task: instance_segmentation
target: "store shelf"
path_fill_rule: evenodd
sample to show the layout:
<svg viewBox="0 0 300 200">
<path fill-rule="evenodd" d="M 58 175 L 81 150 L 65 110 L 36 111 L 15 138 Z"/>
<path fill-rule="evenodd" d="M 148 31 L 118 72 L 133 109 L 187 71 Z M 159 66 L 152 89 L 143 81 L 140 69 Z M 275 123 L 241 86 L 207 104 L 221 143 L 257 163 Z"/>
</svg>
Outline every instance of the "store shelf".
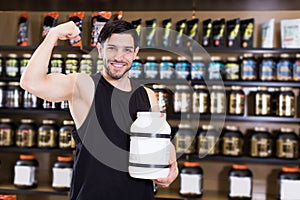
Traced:
<svg viewBox="0 0 300 200">
<path fill-rule="evenodd" d="M 191 113 L 189 114 L 183 113 L 181 114 L 167 114 L 168 119 L 192 119 L 213 120 L 218 120 L 235 121 L 254 122 L 262 122 L 291 123 L 300 123 L 300 118 L 282 117 L 262 116 L 243 116 L 225 115 L 221 115 L 217 114 L 213 115 L 205 114 L 199 114 Z"/>
<path fill-rule="evenodd" d="M 48 186 L 38 186 L 37 188 L 31 189 L 17 189 L 14 185 L 4 184 L 6 185 L 2 184 L 0 186 L 0 193 L 9 194 L 31 194 L 48 195 L 54 195 L 67 196 L 68 194 L 68 192 L 62 192 L 56 191 L 52 188 Z"/>
<path fill-rule="evenodd" d="M 2 113 L 9 114 L 14 114 L 18 113 L 18 115 L 28 114 L 29 115 L 36 115 L 50 113 L 48 114 L 63 115 L 70 115 L 70 114 L 69 110 L 59 109 L 33 109 L 15 108 L 0 108 L 0 116 Z"/>
<path fill-rule="evenodd" d="M 6 152 L 23 153 L 46 153 L 63 154 L 72 154 L 74 150 L 72 149 L 68 149 L 50 148 L 40 148 L 34 147 L 30 148 L 24 147 L 2 147 L 4 146 L 0 147 L 0 152 Z"/>
<path fill-rule="evenodd" d="M 186 159 L 198 161 L 218 161 L 234 163 L 252 163 L 267 164 L 286 165 L 300 165 L 300 159 L 288 159 L 268 158 L 254 158 L 245 156 L 235 157 L 226 156 L 212 155 L 207 155 L 203 157 L 193 154 L 187 155 L 189 154 L 181 154 L 183 155 L 178 154 L 177 156 L 181 156 L 179 157 L 183 159 L 185 158 Z"/>
</svg>

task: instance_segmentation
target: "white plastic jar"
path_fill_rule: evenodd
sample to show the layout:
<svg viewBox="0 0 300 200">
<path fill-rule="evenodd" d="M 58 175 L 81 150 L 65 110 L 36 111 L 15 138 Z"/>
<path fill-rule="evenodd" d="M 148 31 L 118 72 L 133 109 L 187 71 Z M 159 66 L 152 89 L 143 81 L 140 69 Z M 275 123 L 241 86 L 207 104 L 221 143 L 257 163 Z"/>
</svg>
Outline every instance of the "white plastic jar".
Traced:
<svg viewBox="0 0 300 200">
<path fill-rule="evenodd" d="M 137 118 L 132 125 L 130 129 L 130 135 L 131 133 L 130 142 L 129 171 L 130 176 L 135 178 L 148 179 L 154 179 L 158 178 L 167 177 L 169 173 L 170 147 L 171 142 L 170 141 L 171 128 L 170 127 L 166 120 L 166 113 L 154 112 L 137 112 Z"/>
</svg>

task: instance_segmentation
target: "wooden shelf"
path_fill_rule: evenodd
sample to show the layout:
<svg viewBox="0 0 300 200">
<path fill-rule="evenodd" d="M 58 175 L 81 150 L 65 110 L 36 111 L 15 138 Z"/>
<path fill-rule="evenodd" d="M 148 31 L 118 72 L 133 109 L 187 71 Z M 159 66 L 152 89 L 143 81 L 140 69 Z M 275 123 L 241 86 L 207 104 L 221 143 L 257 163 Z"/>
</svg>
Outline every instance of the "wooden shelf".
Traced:
<svg viewBox="0 0 300 200">
<path fill-rule="evenodd" d="M 50 148 L 40 148 L 34 147 L 30 148 L 24 147 L 2 147 L 4 146 L 0 147 L 0 152 L 7 152 L 24 153 L 46 153 L 63 154 L 72 154 L 74 150 L 72 149 L 68 149 Z"/>
<path fill-rule="evenodd" d="M 68 194 L 68 192 L 62 192 L 56 191 L 52 188 L 48 186 L 38 186 L 37 188 L 31 189 L 19 189 L 17 188 L 13 185 L 5 184 L 1 184 L 0 187 L 0 193 L 11 194 L 32 194 L 49 195 L 54 195 L 67 196 Z"/>
</svg>

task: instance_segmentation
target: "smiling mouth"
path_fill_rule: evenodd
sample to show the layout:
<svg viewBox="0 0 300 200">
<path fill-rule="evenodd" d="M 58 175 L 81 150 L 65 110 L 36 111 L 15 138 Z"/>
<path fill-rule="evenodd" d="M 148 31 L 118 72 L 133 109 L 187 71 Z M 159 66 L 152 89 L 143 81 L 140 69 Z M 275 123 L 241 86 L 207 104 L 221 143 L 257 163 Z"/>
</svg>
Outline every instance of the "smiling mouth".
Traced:
<svg viewBox="0 0 300 200">
<path fill-rule="evenodd" d="M 126 63 L 118 63 L 114 62 L 110 64 L 116 69 L 121 69 L 125 67 L 126 65 Z"/>
</svg>

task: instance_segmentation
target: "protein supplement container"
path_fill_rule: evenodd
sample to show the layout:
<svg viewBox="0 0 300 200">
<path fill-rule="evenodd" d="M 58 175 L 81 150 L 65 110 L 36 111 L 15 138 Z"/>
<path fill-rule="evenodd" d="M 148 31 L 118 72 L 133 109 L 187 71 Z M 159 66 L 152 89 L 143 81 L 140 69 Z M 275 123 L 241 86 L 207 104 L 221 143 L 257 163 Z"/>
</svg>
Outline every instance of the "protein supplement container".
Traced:
<svg viewBox="0 0 300 200">
<path fill-rule="evenodd" d="M 155 179 L 161 177 L 167 177 L 169 173 L 170 146 L 171 142 L 170 139 L 171 129 L 169 125 L 166 120 L 166 114 L 158 112 L 137 112 L 137 118 L 131 126 L 130 131 L 130 142 L 129 165 L 129 175 L 135 178 L 148 179 Z"/>
<path fill-rule="evenodd" d="M 6 74 L 5 72 L 6 77 L 19 77 L 20 75 L 19 59 L 17 58 L 17 54 L 13 53 L 9 53 L 7 57 L 5 63 L 6 63 L 5 70 Z"/>
<path fill-rule="evenodd" d="M 155 56 L 147 56 L 147 57 L 144 64 L 144 77 L 147 79 L 158 79 L 159 77 L 159 65 Z"/>
<path fill-rule="evenodd" d="M 184 197 L 189 198 L 198 198 L 202 196 L 203 194 L 203 171 L 198 162 L 185 161 L 180 171 L 180 189 L 179 194 Z"/>
<path fill-rule="evenodd" d="M 72 176 L 73 170 L 73 158 L 68 156 L 67 157 L 59 156 L 58 155 L 57 160 L 54 164 L 52 169 L 53 175 L 52 182 L 52 186 L 55 190 L 60 191 L 67 191 L 70 189 Z"/>
<path fill-rule="evenodd" d="M 260 80 L 265 81 L 272 81 L 276 80 L 276 63 L 272 54 L 263 54 L 263 57 L 260 63 L 259 76 Z"/>
<path fill-rule="evenodd" d="M 42 120 L 42 124 L 38 129 L 38 147 L 45 147 L 50 148 L 57 147 L 57 140 L 58 132 L 57 127 L 54 120 L 46 119 L 47 120 Z"/>
<path fill-rule="evenodd" d="M 241 79 L 244 80 L 257 80 L 257 62 L 253 55 L 254 54 L 244 54 L 243 57 L 241 65 Z"/>
<path fill-rule="evenodd" d="M 213 88 L 212 89 L 210 93 L 210 110 L 211 114 L 225 114 L 226 110 L 226 96 L 225 92 L 223 88 L 224 87 L 219 85 L 215 85 L 211 87 Z"/>
<path fill-rule="evenodd" d="M 192 106 L 193 113 L 207 114 L 209 110 L 209 93 L 207 89 L 204 85 L 194 85 L 193 97 L 193 101 Z"/>
<path fill-rule="evenodd" d="M 219 135 L 214 127 L 210 125 L 203 125 L 201 129 L 199 129 L 197 136 L 197 153 L 202 156 L 203 155 L 215 155 L 219 154 Z"/>
<path fill-rule="evenodd" d="M 188 121 L 183 121 L 179 124 L 178 129 L 178 131 L 177 131 L 174 139 L 176 152 L 178 153 L 182 153 L 189 154 L 195 153 L 196 149 L 196 140 L 194 131 L 191 125 Z"/>
<path fill-rule="evenodd" d="M 75 54 L 67 54 L 67 57 L 65 61 L 65 73 L 67 74 L 74 73 L 78 72 L 79 64 L 79 60 L 77 55 Z"/>
<path fill-rule="evenodd" d="M 0 120 L 0 146 L 12 146 L 14 143 L 14 137 L 15 131 L 13 122 L 11 118 L 3 118 L 1 119 Z"/>
<path fill-rule="evenodd" d="M 227 156 L 241 156 L 243 152 L 243 135 L 239 129 L 235 126 L 226 126 L 226 127 L 222 132 L 220 137 L 221 145 L 220 143 L 221 150 L 221 154 Z"/>
<path fill-rule="evenodd" d="M 278 175 L 278 199 L 281 200 L 294 200 L 299 199 L 300 195 L 300 189 L 299 191 L 300 183 L 300 174 L 299 169 L 298 167 L 284 166 L 281 169 L 280 173 Z"/>
<path fill-rule="evenodd" d="M 170 56 L 162 56 L 161 61 L 159 65 L 160 79 L 174 79 L 175 77 L 175 71 L 174 62 L 172 61 L 172 57 Z"/>
<path fill-rule="evenodd" d="M 17 188 L 24 189 L 28 189 L 37 187 L 37 175 L 38 161 L 36 160 L 34 155 L 27 155 L 21 154 L 19 158 L 19 160 L 17 160 L 14 169 L 14 184 Z"/>
<path fill-rule="evenodd" d="M 229 93 L 229 111 L 228 109 L 229 114 L 234 115 L 244 115 L 245 96 L 245 94 L 242 88 L 243 87 L 237 86 L 233 86 L 232 85 L 231 90 Z"/>
<path fill-rule="evenodd" d="M 72 136 L 72 132 L 75 126 L 73 120 L 63 120 L 63 126 L 60 127 L 59 132 L 59 148 L 75 148 L 75 142 Z"/>
<path fill-rule="evenodd" d="M 299 154 L 299 140 L 298 136 L 294 131 L 293 129 L 289 128 L 281 128 L 279 133 L 277 134 L 276 139 L 276 157 L 281 158 L 291 159 L 295 159 L 298 158 Z"/>
<path fill-rule="evenodd" d="M 272 156 L 273 144 L 273 138 L 271 134 L 266 127 L 255 127 L 253 131 L 251 132 L 249 136 L 250 146 L 250 156 L 253 157 L 267 158 Z"/>
<path fill-rule="evenodd" d="M 37 143 L 37 128 L 35 124 L 33 119 L 21 119 L 21 123 L 18 127 L 16 133 L 16 146 L 23 147 L 34 147 Z"/>
<path fill-rule="evenodd" d="M 62 57 L 62 54 L 53 54 L 50 61 L 50 68 L 49 72 L 52 73 L 64 73 L 64 61 Z"/>
<path fill-rule="evenodd" d="M 131 69 L 129 71 L 129 77 L 132 78 L 136 78 L 138 79 L 143 77 L 143 63 L 140 57 L 138 56 L 137 55 L 135 59 L 132 63 Z"/>
<path fill-rule="evenodd" d="M 251 200 L 252 198 L 252 190 L 253 186 L 252 173 L 248 167 L 247 165 L 239 164 L 233 164 L 229 172 L 229 189 L 228 198 L 231 200 Z"/>
</svg>

